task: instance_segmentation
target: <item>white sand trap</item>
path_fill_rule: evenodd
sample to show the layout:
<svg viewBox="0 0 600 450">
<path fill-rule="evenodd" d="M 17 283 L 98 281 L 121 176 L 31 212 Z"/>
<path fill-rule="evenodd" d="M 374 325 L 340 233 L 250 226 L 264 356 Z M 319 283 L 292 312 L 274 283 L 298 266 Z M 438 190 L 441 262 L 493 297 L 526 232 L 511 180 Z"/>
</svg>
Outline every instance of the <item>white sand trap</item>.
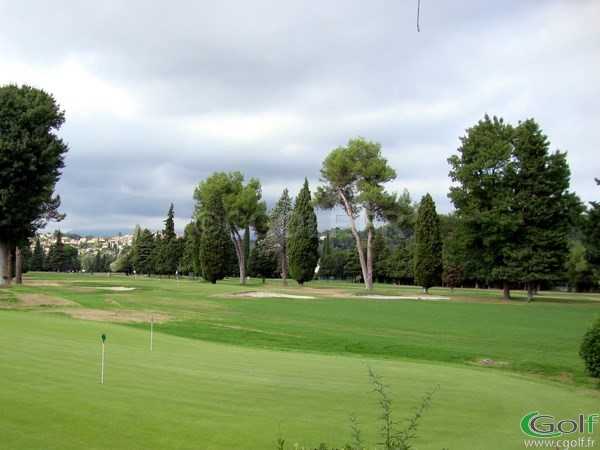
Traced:
<svg viewBox="0 0 600 450">
<path fill-rule="evenodd" d="M 274 292 L 256 291 L 252 291 L 248 292 L 244 292 L 233 295 L 238 296 L 247 297 L 270 298 L 283 298 L 304 299 L 313 299 L 316 297 L 308 296 L 295 295 L 287 294 L 283 294 Z"/>
<path fill-rule="evenodd" d="M 122 287 L 116 286 L 114 287 L 96 287 L 95 289 L 101 290 L 118 291 L 131 291 L 136 289 L 132 287 Z"/>
<path fill-rule="evenodd" d="M 392 296 L 378 295 L 361 295 L 356 297 L 364 298 L 381 299 L 390 299 L 403 300 L 407 299 L 416 300 L 450 300 L 450 297 L 439 297 L 426 295 L 420 296 Z"/>
</svg>

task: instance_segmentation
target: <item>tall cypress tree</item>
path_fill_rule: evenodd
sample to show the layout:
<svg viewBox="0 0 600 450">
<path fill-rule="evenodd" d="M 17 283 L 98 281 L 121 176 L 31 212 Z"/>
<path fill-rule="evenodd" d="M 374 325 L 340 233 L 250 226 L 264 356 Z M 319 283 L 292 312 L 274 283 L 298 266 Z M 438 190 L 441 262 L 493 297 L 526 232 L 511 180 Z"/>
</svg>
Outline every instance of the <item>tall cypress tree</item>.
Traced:
<svg viewBox="0 0 600 450">
<path fill-rule="evenodd" d="M 271 251 L 277 255 L 279 260 L 282 282 L 284 286 L 287 286 L 288 265 L 288 228 L 292 212 L 291 199 L 287 188 L 285 188 L 279 200 L 270 214 L 269 221 L 269 228 L 264 242 L 264 246 L 271 249 Z"/>
<path fill-rule="evenodd" d="M 430 195 L 426 194 L 421 200 L 417 214 L 415 233 L 416 237 L 415 258 L 414 262 L 415 266 L 415 283 L 422 286 L 424 293 L 428 293 L 429 288 L 438 284 L 441 278 L 442 272 L 442 242 L 440 233 L 439 220 L 436 210 L 435 203 Z"/>
<path fill-rule="evenodd" d="M 229 236 L 227 220 L 223 203 L 217 192 L 209 196 L 204 206 L 204 209 L 200 218 L 201 226 L 201 234 L 199 244 L 199 256 L 203 278 L 213 284 L 227 276 L 229 269 L 229 263 L 231 259 L 231 245 Z"/>
<path fill-rule="evenodd" d="M 313 279 L 315 272 L 319 257 L 319 243 L 317 223 L 317 219 L 312 202 L 308 182 L 305 177 L 305 182 L 296 199 L 295 205 L 290 219 L 289 228 L 289 232 L 287 241 L 289 261 L 290 275 L 294 279 L 302 286 L 305 282 Z"/>
</svg>

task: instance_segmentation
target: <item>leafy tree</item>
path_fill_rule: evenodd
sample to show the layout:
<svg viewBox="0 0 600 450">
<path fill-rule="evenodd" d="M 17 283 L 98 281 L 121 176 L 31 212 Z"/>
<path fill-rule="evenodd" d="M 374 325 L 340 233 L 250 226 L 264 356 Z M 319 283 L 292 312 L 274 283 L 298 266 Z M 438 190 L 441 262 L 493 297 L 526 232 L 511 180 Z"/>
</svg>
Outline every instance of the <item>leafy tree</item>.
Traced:
<svg viewBox="0 0 600 450">
<path fill-rule="evenodd" d="M 12 249 L 26 244 L 27 240 L 35 235 L 36 230 L 44 227 L 49 220 L 61 221 L 64 215 L 59 214 L 60 196 L 53 196 L 55 186 L 61 174 L 60 169 L 64 168 L 64 155 L 68 150 L 68 146 L 55 134 L 66 120 L 64 113 L 51 95 L 42 90 L 26 86 L 7 85 L 0 88 L 0 193 L 0 275 L 0 286 L 10 286 L 10 274 L 9 260 Z"/>
<path fill-rule="evenodd" d="M 600 276 L 600 202 L 590 202 L 591 209 L 588 211 L 584 227 L 584 233 L 583 242 L 585 246 L 585 257 L 591 268 L 596 272 L 596 276 Z M 600 185 L 600 179 L 596 178 L 595 180 L 597 185 Z"/>
<path fill-rule="evenodd" d="M 440 219 L 440 233 L 442 237 L 442 245 L 443 249 L 442 254 L 443 267 L 442 278 L 443 282 L 452 290 L 456 287 L 461 286 L 467 278 L 467 271 L 464 261 L 468 260 L 468 255 L 465 254 L 470 250 L 464 244 L 461 236 L 460 219 L 453 213 L 446 215 L 437 215 Z"/>
<path fill-rule="evenodd" d="M 132 247 L 128 246 L 124 246 L 120 251 L 115 260 L 110 265 L 110 270 L 113 272 L 123 272 L 129 274 L 133 272 L 132 263 Z"/>
<path fill-rule="evenodd" d="M 328 232 L 327 231 L 323 240 L 323 243 L 321 247 L 321 251 L 320 255 L 322 259 L 331 253 L 331 246 L 330 233 Z"/>
<path fill-rule="evenodd" d="M 574 195 L 568 192 L 570 173 L 565 154 L 560 152 L 549 153 L 549 143 L 534 120 L 530 119 L 520 123 L 516 128 L 505 124 L 502 119 L 490 118 L 486 115 L 462 140 L 459 156 L 455 155 L 448 160 L 452 166 L 451 177 L 458 185 L 452 187 L 449 195 L 457 209 L 462 229 L 460 235 L 469 250 L 466 261 L 468 273 L 489 283 L 499 279 L 503 282 L 505 299 L 509 297 L 509 282 L 514 281 L 526 284 L 528 299 L 532 299 L 534 286 L 541 282 L 555 282 L 563 269 L 567 250 L 567 233 L 581 212 L 580 200 Z"/>
<path fill-rule="evenodd" d="M 409 285 L 414 283 L 414 257 L 415 241 L 414 236 L 407 239 L 403 239 L 396 245 L 392 248 L 386 262 L 386 276 L 392 278 L 396 284 L 405 284 Z"/>
<path fill-rule="evenodd" d="M 289 263 L 291 276 L 295 280 L 302 286 L 304 282 L 313 280 L 319 257 L 319 239 L 318 234 L 317 219 L 312 202 L 311 195 L 306 177 L 305 182 L 296 199 L 294 207 L 289 224 L 289 233 L 287 237 L 287 245 L 289 252 Z"/>
<path fill-rule="evenodd" d="M 343 276 L 352 278 L 353 281 L 357 281 L 362 274 L 362 269 L 360 264 L 358 252 L 356 248 L 352 248 L 345 251 L 346 255 L 346 262 L 343 268 Z"/>
<path fill-rule="evenodd" d="M 248 262 L 248 272 L 250 276 L 261 278 L 264 284 L 266 278 L 270 278 L 274 276 L 278 265 L 277 257 L 272 252 L 268 244 L 264 239 L 258 239 L 253 249 L 251 250 Z"/>
<path fill-rule="evenodd" d="M 181 247 L 176 235 L 174 221 L 174 210 L 172 202 L 168 211 L 167 217 L 165 221 L 165 228 L 162 233 L 162 236 L 158 250 L 156 270 L 159 274 L 164 274 L 169 276 L 175 273 L 182 255 Z"/>
<path fill-rule="evenodd" d="M 56 240 L 54 244 L 50 246 L 46 260 L 47 264 L 45 269 L 55 271 L 78 271 L 82 268 L 78 256 L 78 251 L 75 247 L 63 243 L 62 238 L 62 234 L 59 229 L 55 234 L 56 236 Z"/>
<path fill-rule="evenodd" d="M 228 225 L 222 201 L 217 192 L 213 192 L 212 194 L 205 202 L 202 214 L 200 218 L 202 232 L 200 237 L 199 246 L 199 257 L 201 265 L 203 278 L 213 284 L 227 276 L 229 268 L 230 252 L 230 241 L 228 231 Z"/>
<path fill-rule="evenodd" d="M 452 167 L 450 177 L 456 184 L 450 188 L 449 197 L 456 208 L 456 214 L 460 221 L 461 230 L 460 234 L 463 239 L 464 247 L 470 249 L 463 260 L 470 274 L 478 280 L 490 284 L 496 280 L 503 281 L 505 299 L 509 297 L 509 280 L 505 268 L 503 256 L 509 242 L 506 238 L 515 232 L 518 226 L 518 218 L 510 209 L 513 186 L 509 175 L 513 169 L 511 163 L 512 141 L 514 131 L 513 127 L 494 116 L 492 120 L 487 114 L 475 126 L 466 130 L 468 134 L 460 138 L 462 145 L 458 150 L 459 154 L 451 156 L 448 161 Z"/>
<path fill-rule="evenodd" d="M 200 225 L 198 221 L 192 221 L 185 226 L 184 235 L 183 242 L 184 240 L 182 257 L 179 263 L 179 270 L 183 273 L 188 273 L 192 272 L 197 274 L 201 274 L 201 266 L 199 258 L 200 240 Z"/>
<path fill-rule="evenodd" d="M 504 252 L 505 263 L 509 275 L 513 280 L 525 283 L 529 301 L 533 300 L 533 292 L 537 283 L 558 281 L 563 274 L 566 258 L 568 254 L 568 233 L 582 211 L 580 200 L 573 194 L 569 193 L 570 171 L 566 158 L 566 153 L 559 152 L 549 153 L 549 141 L 535 121 L 530 119 L 520 123 L 515 130 L 513 142 L 513 155 L 515 171 L 509 174 L 513 189 L 509 208 L 519 220 L 517 229 L 510 237 L 511 244 Z"/>
<path fill-rule="evenodd" d="M 269 226 L 263 244 L 263 251 L 268 248 L 274 253 L 277 254 L 280 265 L 281 276 L 283 285 L 287 287 L 288 263 L 288 229 L 292 212 L 291 199 L 287 188 L 285 188 L 280 198 L 274 208 L 271 212 L 269 218 Z"/>
<path fill-rule="evenodd" d="M 384 281 L 386 276 L 387 268 L 387 259 L 389 256 L 390 252 L 381 228 L 377 228 L 375 232 L 373 242 L 373 276 L 380 281 Z"/>
<path fill-rule="evenodd" d="M 442 243 L 439 225 L 439 220 L 434 202 L 431 195 L 427 194 L 422 197 L 417 213 L 416 225 L 415 267 L 415 282 L 423 287 L 424 292 L 427 293 L 429 288 L 436 285 L 441 279 L 442 271 Z"/>
<path fill-rule="evenodd" d="M 600 378 L 600 316 L 598 316 L 592 325 L 584 335 L 580 348 L 579 354 L 584 360 L 587 369 L 591 377 Z"/>
<path fill-rule="evenodd" d="M 343 278 L 344 274 L 344 269 L 347 262 L 347 251 L 339 248 L 333 248 L 328 254 L 322 257 L 318 276 L 328 278 L 333 277 L 337 279 Z"/>
<path fill-rule="evenodd" d="M 367 290 L 373 290 L 373 275 L 372 244 L 375 220 L 390 220 L 398 217 L 398 211 L 395 194 L 388 194 L 384 189 L 384 184 L 396 178 L 396 172 L 388 166 L 387 161 L 381 154 L 381 144 L 367 141 L 363 138 L 349 140 L 347 147 L 339 147 L 333 150 L 325 159 L 321 171 L 321 181 L 327 184 L 318 188 L 316 195 L 317 204 L 323 209 L 331 209 L 337 205 L 341 206 L 349 218 L 352 232 L 354 236 L 364 281 Z M 363 249 L 362 241 L 356 226 L 356 220 L 361 211 L 365 213 L 367 234 L 366 255 Z"/>
<path fill-rule="evenodd" d="M 45 269 L 53 271 L 61 271 L 65 270 L 66 264 L 64 252 L 64 244 L 62 241 L 62 234 L 60 230 L 55 231 L 55 243 L 50 246 L 46 260 L 46 264 Z"/>
<path fill-rule="evenodd" d="M 580 240 L 575 239 L 569 242 L 570 250 L 568 258 L 566 262 L 566 268 L 568 275 L 568 280 L 574 291 L 579 292 L 592 291 L 595 285 L 596 279 L 592 270 L 585 257 L 585 249 Z"/>
<path fill-rule="evenodd" d="M 262 196 L 260 180 L 253 178 L 244 186 L 244 176 L 238 171 L 228 173 L 222 172 L 216 172 L 200 183 L 194 192 L 194 198 L 197 202 L 195 212 L 197 217 L 201 216 L 208 200 L 214 192 L 221 197 L 224 210 L 224 217 L 227 222 L 229 230 L 229 236 L 233 243 L 240 273 L 240 283 L 245 283 L 245 259 L 241 231 L 245 229 L 247 225 L 259 234 L 265 233 L 267 226 L 266 203 L 260 200 Z"/>
</svg>

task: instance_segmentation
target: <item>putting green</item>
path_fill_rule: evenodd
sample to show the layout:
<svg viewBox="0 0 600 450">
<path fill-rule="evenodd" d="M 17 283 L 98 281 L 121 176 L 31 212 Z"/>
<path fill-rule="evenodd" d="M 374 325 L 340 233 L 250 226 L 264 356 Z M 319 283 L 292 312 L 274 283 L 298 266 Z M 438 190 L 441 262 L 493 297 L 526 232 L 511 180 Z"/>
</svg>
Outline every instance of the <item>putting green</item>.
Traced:
<svg viewBox="0 0 600 450">
<path fill-rule="evenodd" d="M 60 316 L 0 310 L 0 375 L 2 379 L 0 400 L 1 448 L 144 448 L 261 449 L 276 448 L 279 436 L 285 439 L 287 449 L 294 445 L 318 447 L 320 441 L 339 448 L 351 441 L 349 414 L 355 411 L 367 447 L 372 448 L 381 440 L 377 435 L 379 409 L 362 360 L 358 358 L 305 353 L 254 349 L 210 343 L 155 333 L 151 353 L 149 331 L 111 324 L 85 321 Z M 435 384 L 441 385 L 420 425 L 419 439 L 412 442 L 419 449 L 468 448 L 498 449 L 525 448 L 519 422 L 525 414 L 536 411 L 562 419 L 576 419 L 580 414 L 600 413 L 598 392 L 589 392 L 554 382 L 515 375 L 486 368 L 369 359 L 369 364 L 390 388 L 395 421 L 410 416 L 423 394 Z M 104 383 L 100 385 L 101 333 L 107 332 Z M 600 445 L 600 424 L 590 436 Z"/>
</svg>

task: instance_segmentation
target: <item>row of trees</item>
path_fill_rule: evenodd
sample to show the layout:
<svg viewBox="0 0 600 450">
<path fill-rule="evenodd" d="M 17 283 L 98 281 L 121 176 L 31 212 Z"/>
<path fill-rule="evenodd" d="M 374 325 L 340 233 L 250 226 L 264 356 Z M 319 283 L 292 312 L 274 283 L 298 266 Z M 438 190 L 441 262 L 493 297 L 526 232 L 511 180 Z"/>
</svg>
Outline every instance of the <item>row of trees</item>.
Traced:
<svg viewBox="0 0 600 450">
<path fill-rule="evenodd" d="M 426 288 L 439 283 L 441 273 L 447 280 L 465 278 L 478 284 L 503 285 L 506 298 L 513 286 L 526 286 L 530 299 L 538 286 L 555 284 L 565 278 L 565 263 L 569 272 L 598 280 L 598 203 L 592 203 L 589 213 L 576 195 L 569 192 L 570 171 L 563 151 L 550 152 L 548 140 L 534 120 L 528 119 L 514 126 L 487 115 L 463 135 L 458 153 L 449 158 L 453 183 L 449 195 L 457 211 L 445 221 L 451 224 L 449 238 L 440 240 L 440 222 L 430 195 L 424 196 L 417 208 L 411 204 L 409 193 L 388 193 L 384 186 L 397 176 L 381 153 L 381 145 L 361 138 L 351 139 L 346 146 L 334 149 L 322 163 L 321 180 L 313 201 L 306 181 L 292 209 L 288 191 L 268 215 L 257 178 L 245 183 L 241 172 L 216 172 L 194 189 L 195 217 L 182 239 L 175 236 L 172 204 L 163 231 L 156 233 L 137 227 L 133 247 L 122 252 L 111 265 L 111 269 L 162 274 L 193 270 L 213 282 L 232 272 L 230 261 L 234 260 L 242 284 L 250 267 L 254 271 L 275 254 L 284 283 L 289 275 L 301 283 L 311 279 L 320 256 L 323 274 L 332 270 L 331 255 L 319 254 L 315 207 L 326 209 L 340 207 L 348 216 L 361 278 L 371 291 L 377 266 L 374 251 L 376 225 L 388 223 L 401 237 L 399 247 L 392 250 L 388 266 L 396 265 L 396 275 L 411 266 L 415 282 Z M 0 286 L 10 285 L 11 267 L 21 268 L 22 251 L 36 232 L 50 220 L 61 220 L 64 216 L 57 212 L 61 199 L 53 194 L 68 147 L 55 133 L 64 122 L 64 114 L 51 95 L 33 87 L 9 85 L 0 89 Z M 42 268 L 58 270 L 76 266 L 74 253 L 58 239 Z M 355 224 L 361 214 L 366 220 L 365 230 L 359 230 Z M 250 250 L 250 234 L 257 238 L 254 258 Z M 93 260 L 96 267 L 107 267 L 108 261 Z M 91 258 L 87 257 L 86 265 L 91 267 Z"/>
</svg>

